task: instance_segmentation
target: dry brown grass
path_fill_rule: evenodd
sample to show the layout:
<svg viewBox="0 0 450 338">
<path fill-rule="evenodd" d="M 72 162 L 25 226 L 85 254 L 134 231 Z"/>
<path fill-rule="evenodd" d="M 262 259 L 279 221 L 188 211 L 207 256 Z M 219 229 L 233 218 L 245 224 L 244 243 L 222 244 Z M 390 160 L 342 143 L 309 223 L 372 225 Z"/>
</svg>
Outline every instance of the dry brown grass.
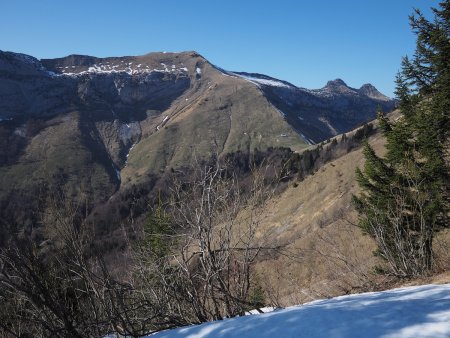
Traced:
<svg viewBox="0 0 450 338">
<path fill-rule="evenodd" d="M 292 185 L 268 204 L 263 212 L 262 232 L 269 232 L 273 243 L 284 245 L 285 250 L 271 257 L 264 257 L 256 267 L 260 280 L 264 281 L 269 300 L 281 306 L 297 304 L 319 298 L 325 298 L 350 293 L 376 290 L 393 286 L 400 286 L 405 283 L 373 272 L 374 267 L 382 262 L 377 260 L 373 253 L 376 248 L 374 241 L 368 236 L 363 235 L 357 224 L 357 214 L 351 202 L 352 195 L 358 193 L 358 186 L 355 180 L 355 169 L 362 166 L 364 162 L 361 147 L 325 165 L 314 174 L 302 181 Z M 436 271 L 448 271 L 450 267 L 450 231 L 439 233 L 435 240 L 436 262 Z M 411 283 L 446 282 L 450 280 L 450 273 L 444 272 L 435 276 L 409 282 Z M 368 140 L 377 153 L 383 154 L 385 141 L 378 133 Z"/>
</svg>

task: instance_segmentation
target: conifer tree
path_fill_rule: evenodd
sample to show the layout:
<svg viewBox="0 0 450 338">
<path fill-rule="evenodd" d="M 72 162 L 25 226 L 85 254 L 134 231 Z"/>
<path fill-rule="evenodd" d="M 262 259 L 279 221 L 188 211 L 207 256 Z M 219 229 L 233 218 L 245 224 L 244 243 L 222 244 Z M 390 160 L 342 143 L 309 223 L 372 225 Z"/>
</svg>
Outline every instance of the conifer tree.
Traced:
<svg viewBox="0 0 450 338">
<path fill-rule="evenodd" d="M 387 141 L 385 158 L 378 157 L 367 142 L 364 151 L 366 161 L 363 171 L 357 169 L 357 180 L 362 190 L 361 194 L 354 198 L 360 217 L 360 227 L 375 238 L 378 246 L 378 253 L 388 262 L 391 272 L 399 276 L 406 277 L 424 274 L 433 267 L 433 252 L 432 247 L 434 233 L 448 225 L 449 189 L 449 160 L 450 112 L 450 1 L 440 2 L 440 9 L 433 9 L 434 21 L 428 21 L 418 9 L 410 19 L 411 27 L 417 36 L 416 51 L 412 59 L 405 57 L 402 62 L 402 68 L 397 77 L 397 96 L 402 117 L 393 123 L 379 113 L 380 127 Z"/>
<path fill-rule="evenodd" d="M 145 235 L 142 244 L 146 246 L 148 251 L 152 257 L 152 259 L 160 259 L 169 254 L 172 242 L 169 238 L 174 234 L 172 224 L 170 218 L 163 208 L 163 206 L 160 196 L 154 210 L 149 217 L 148 222 L 145 224 L 144 229 Z"/>
</svg>

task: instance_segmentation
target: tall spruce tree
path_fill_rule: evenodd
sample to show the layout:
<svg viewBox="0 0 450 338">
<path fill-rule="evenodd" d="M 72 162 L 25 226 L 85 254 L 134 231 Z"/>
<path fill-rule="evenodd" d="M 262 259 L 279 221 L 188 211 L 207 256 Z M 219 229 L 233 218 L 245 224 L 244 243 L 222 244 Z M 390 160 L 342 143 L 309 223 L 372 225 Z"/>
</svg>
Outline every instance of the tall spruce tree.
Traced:
<svg viewBox="0 0 450 338">
<path fill-rule="evenodd" d="M 383 158 L 376 155 L 373 149 L 366 143 L 364 153 L 366 160 L 363 170 L 357 169 L 357 180 L 362 190 L 361 194 L 353 199 L 359 214 L 359 225 L 367 233 L 374 237 L 378 245 L 378 254 L 388 262 L 390 272 L 402 277 L 417 276 L 428 272 L 433 266 L 433 237 L 436 232 L 448 225 L 449 195 L 449 163 L 450 109 L 450 0 L 440 2 L 438 10 L 433 8 L 434 20 L 429 22 L 418 9 L 410 18 L 411 27 L 417 36 L 416 50 L 412 59 L 405 57 L 402 62 L 402 68 L 397 77 L 397 96 L 402 117 L 393 123 L 379 113 L 380 127 L 387 141 L 386 154 Z"/>
</svg>

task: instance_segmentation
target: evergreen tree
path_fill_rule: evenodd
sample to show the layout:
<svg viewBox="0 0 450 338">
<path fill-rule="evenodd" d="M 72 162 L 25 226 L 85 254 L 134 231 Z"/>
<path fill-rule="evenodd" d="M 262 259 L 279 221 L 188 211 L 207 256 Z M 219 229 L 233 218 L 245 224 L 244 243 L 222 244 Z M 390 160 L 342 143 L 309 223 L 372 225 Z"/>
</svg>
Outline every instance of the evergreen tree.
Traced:
<svg viewBox="0 0 450 338">
<path fill-rule="evenodd" d="M 382 131 L 387 140 L 385 158 L 378 157 L 367 142 L 364 151 L 366 161 L 363 171 L 357 169 L 357 180 L 363 192 L 354 199 L 360 215 L 360 227 L 366 232 L 374 237 L 378 245 L 378 252 L 389 264 L 392 273 L 405 277 L 419 275 L 428 272 L 433 267 L 433 253 L 432 246 L 434 233 L 448 224 L 449 169 L 448 160 L 450 121 L 450 0 L 440 3 L 440 9 L 433 9 L 434 21 L 428 21 L 418 9 L 410 19 L 411 26 L 417 37 L 416 52 L 411 60 L 405 57 L 402 62 L 402 69 L 397 78 L 397 95 L 399 103 L 399 108 L 403 115 L 397 122 L 391 122 L 380 113 L 378 117 Z"/>
<path fill-rule="evenodd" d="M 148 221 L 144 226 L 144 236 L 142 244 L 150 255 L 152 259 L 161 259 L 170 253 L 171 246 L 173 245 L 171 237 L 174 233 L 171 221 L 169 217 L 163 209 L 163 205 L 160 198 L 155 206 L 153 211 L 150 215 Z"/>
</svg>

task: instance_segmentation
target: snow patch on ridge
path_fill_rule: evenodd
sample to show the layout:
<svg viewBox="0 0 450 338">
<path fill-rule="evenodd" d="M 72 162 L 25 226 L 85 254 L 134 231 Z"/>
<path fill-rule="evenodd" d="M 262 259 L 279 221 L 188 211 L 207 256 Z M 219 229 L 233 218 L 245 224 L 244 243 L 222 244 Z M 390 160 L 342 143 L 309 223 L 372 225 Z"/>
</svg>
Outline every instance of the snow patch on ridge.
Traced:
<svg viewBox="0 0 450 338">
<path fill-rule="evenodd" d="M 170 68 L 164 63 L 160 63 L 162 68 L 149 68 L 149 66 L 141 64 L 133 65 L 133 62 L 125 63 L 124 64 L 122 59 L 119 64 L 110 64 L 109 62 L 105 64 L 99 63 L 86 68 L 84 67 L 77 70 L 75 66 L 68 66 L 64 67 L 60 66 L 56 67 L 58 73 L 51 71 L 46 71 L 49 76 L 54 77 L 64 76 L 73 77 L 77 77 L 89 74 L 126 74 L 130 75 L 149 74 L 154 72 L 167 73 L 185 73 L 189 71 L 184 65 L 177 66 L 172 64 Z"/>
<path fill-rule="evenodd" d="M 259 85 L 263 85 L 275 87 L 292 88 L 296 88 L 283 82 L 282 81 L 271 78 L 262 77 L 251 74 L 247 74 L 230 72 L 229 73 L 233 74 L 238 77 L 242 78 L 259 86 Z"/>
</svg>

